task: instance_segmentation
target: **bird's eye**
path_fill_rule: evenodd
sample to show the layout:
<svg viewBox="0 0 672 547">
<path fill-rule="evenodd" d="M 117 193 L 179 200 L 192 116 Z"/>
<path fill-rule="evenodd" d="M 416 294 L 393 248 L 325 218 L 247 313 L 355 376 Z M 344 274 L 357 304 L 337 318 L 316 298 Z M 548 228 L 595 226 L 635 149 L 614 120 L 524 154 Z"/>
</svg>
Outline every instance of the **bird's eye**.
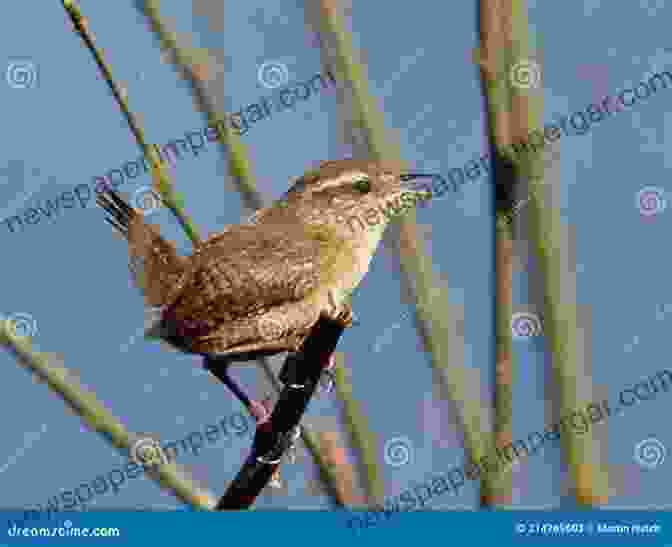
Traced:
<svg viewBox="0 0 672 547">
<path fill-rule="evenodd" d="M 363 193 L 367 193 L 371 191 L 370 183 L 369 179 L 365 177 L 358 178 L 353 184 L 353 188 L 359 192 Z"/>
</svg>

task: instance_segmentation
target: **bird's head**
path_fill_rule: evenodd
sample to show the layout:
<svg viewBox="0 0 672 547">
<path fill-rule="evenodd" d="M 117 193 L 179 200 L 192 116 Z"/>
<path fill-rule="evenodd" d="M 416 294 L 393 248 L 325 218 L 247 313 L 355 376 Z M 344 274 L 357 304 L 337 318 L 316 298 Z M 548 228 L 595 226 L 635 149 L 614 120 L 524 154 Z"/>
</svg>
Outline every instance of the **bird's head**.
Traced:
<svg viewBox="0 0 672 547">
<path fill-rule="evenodd" d="M 359 232 L 370 232 L 373 237 L 381 235 L 389 221 L 407 211 L 419 201 L 433 197 L 433 189 L 429 182 L 430 175 L 406 173 L 392 163 L 347 159 L 323 162 L 316 169 L 310 170 L 292 184 L 289 190 L 269 209 L 268 214 L 262 213 L 264 220 L 273 218 L 277 219 L 282 215 L 287 214 L 307 224 L 327 224 L 352 237 Z"/>
</svg>

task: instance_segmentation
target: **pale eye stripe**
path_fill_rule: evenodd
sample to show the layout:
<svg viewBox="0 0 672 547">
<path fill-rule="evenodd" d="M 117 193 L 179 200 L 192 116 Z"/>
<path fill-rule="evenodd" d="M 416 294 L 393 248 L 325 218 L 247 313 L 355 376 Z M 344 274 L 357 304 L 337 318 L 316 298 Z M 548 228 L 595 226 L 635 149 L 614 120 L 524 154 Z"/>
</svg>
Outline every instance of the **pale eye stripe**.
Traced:
<svg viewBox="0 0 672 547">
<path fill-rule="evenodd" d="M 319 186 L 319 190 L 342 186 L 345 182 L 353 182 L 359 179 L 369 179 L 368 175 L 363 172 L 359 171 L 357 172 L 353 172 L 345 173 L 334 179 L 330 179 L 324 183 Z"/>
</svg>

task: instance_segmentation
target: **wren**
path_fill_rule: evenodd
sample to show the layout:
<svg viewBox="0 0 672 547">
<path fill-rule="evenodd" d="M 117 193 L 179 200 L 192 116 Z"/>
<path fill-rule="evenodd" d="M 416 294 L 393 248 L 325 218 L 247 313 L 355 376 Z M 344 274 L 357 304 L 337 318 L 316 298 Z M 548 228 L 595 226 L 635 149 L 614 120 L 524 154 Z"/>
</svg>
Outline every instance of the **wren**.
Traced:
<svg viewBox="0 0 672 547">
<path fill-rule="evenodd" d="M 113 189 L 98 194 L 97 202 L 110 216 L 105 218 L 128 240 L 130 261 L 135 283 L 143 291 L 146 304 L 157 311 L 157 318 L 147 331 L 147 336 L 162 340 L 181 352 L 203 356 L 204 367 L 224 383 L 260 423 L 268 419 L 268 411 L 261 403 L 251 400 L 228 374 L 229 364 L 285 352 L 297 352 L 320 317 L 335 321 L 345 327 L 353 325 L 353 314 L 348 298 L 366 274 L 373 256 L 391 219 L 432 194 L 414 181 L 429 175 L 402 173 L 393 164 L 347 159 L 324 162 L 298 179 L 283 196 L 268 207 L 260 209 L 244 224 L 230 225 L 195 245 L 191 257 L 177 256 L 174 245 L 160 236 L 156 227 L 146 223 L 141 212 L 135 210 Z M 370 210 L 385 208 L 392 212 L 375 225 L 354 233 L 346 224 L 346 219 L 355 215 L 361 218 Z"/>
</svg>

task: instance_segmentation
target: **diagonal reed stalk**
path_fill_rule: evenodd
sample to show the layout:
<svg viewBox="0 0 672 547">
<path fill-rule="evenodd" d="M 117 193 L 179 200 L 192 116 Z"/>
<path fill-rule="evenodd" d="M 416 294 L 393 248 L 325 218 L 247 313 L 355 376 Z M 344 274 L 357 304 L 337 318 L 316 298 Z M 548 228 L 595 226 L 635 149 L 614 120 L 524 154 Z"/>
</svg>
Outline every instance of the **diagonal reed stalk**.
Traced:
<svg viewBox="0 0 672 547">
<path fill-rule="evenodd" d="M 476 462 L 486 455 L 488 448 L 486 436 L 482 434 L 481 406 L 478 393 L 468 393 L 464 366 L 449 363 L 449 312 L 446 292 L 433 271 L 431 260 L 424 251 L 422 241 L 418 236 L 414 210 L 410 211 L 396 224 L 389 227 L 392 237 L 386 239 L 386 244 L 392 244 L 399 256 L 402 275 L 405 279 L 405 285 L 414 296 L 416 323 L 426 351 L 431 357 L 432 366 L 438 375 L 446 399 L 453 402 L 457 408 L 464 433 L 465 444 L 471 460 Z M 323 62 L 333 66 L 339 81 L 345 83 L 338 101 L 339 106 L 350 105 L 351 111 L 343 115 L 352 130 L 351 135 L 358 133 L 364 137 L 363 142 L 352 142 L 354 152 L 360 157 L 398 162 L 403 165 L 399 145 L 388 141 L 382 113 L 378 110 L 369 92 L 362 63 L 357 61 L 351 38 L 345 28 L 336 0 L 319 0 L 319 2 L 305 4 L 306 20 L 309 29 L 321 33 Z M 489 491 L 491 478 L 486 475 L 481 482 L 481 490 Z"/>
<path fill-rule="evenodd" d="M 121 452 L 126 455 L 130 454 L 133 444 L 138 441 L 139 437 L 129 432 L 97 399 L 94 393 L 85 389 L 75 380 L 75 376 L 63 366 L 53 364 L 45 353 L 33 351 L 30 337 L 17 336 L 9 320 L 0 321 L 0 346 L 5 346 L 15 357 L 19 364 L 45 382 L 51 390 L 59 395 L 64 401 L 91 429 L 99 434 Z M 206 491 L 190 478 L 187 472 L 172 462 L 158 466 L 156 472 L 145 473 L 161 487 L 171 490 L 177 498 L 197 509 L 210 510 L 216 505 L 216 501 L 210 492 Z"/>
<path fill-rule="evenodd" d="M 147 17 L 150 27 L 158 39 L 161 49 L 170 53 L 172 62 L 184 78 L 189 81 L 194 94 L 194 99 L 200 112 L 204 114 L 209 124 L 214 124 L 227 119 L 222 113 L 218 113 L 202 79 L 198 77 L 189 54 L 179 47 L 175 32 L 167 28 L 160 18 L 160 6 L 158 0 L 136 0 L 139 10 Z M 263 207 L 264 203 L 263 196 L 257 191 L 251 164 L 245 147 L 229 123 L 224 123 L 225 130 L 219 134 L 222 155 L 228 162 L 229 170 L 245 207 L 252 211 Z"/>
<path fill-rule="evenodd" d="M 183 199 L 173 187 L 153 148 L 148 145 L 144 137 L 144 133 L 136 118 L 130 110 L 126 99 L 118 84 L 113 79 L 110 68 L 103 58 L 102 53 L 94 43 L 92 34 L 88 28 L 88 21 L 82 16 L 78 6 L 72 0 L 62 0 L 63 5 L 71 20 L 74 30 L 81 38 L 87 48 L 93 56 L 105 80 L 109 86 L 131 129 L 142 152 L 148 160 L 151 160 L 153 177 L 163 202 L 172 212 L 194 245 L 199 243 L 200 239 L 196 228 L 185 212 Z"/>
<path fill-rule="evenodd" d="M 555 382 L 558 386 L 560 413 L 566 415 L 588 404 L 591 398 L 591 379 L 577 345 L 577 327 L 576 283 L 568 239 L 563 226 L 560 208 L 552 202 L 552 187 L 545 183 L 542 153 L 533 153 L 524 158 L 518 166 L 522 175 L 527 179 L 530 191 L 530 200 L 528 208 L 530 234 L 536 251 L 537 259 L 544 284 L 544 324 L 546 340 L 552 355 L 552 368 Z M 562 437 L 562 448 L 573 483 L 577 506 L 592 506 L 607 502 L 608 482 L 606 472 L 594 463 L 596 452 L 592 434 L 582 436 L 572 435 Z M 530 57 L 528 12 L 524 0 L 499 0 L 502 12 L 511 23 L 504 26 L 506 50 L 511 67 L 519 62 L 527 62 Z M 512 101 L 511 122 L 511 136 L 517 140 L 525 139 L 529 132 L 539 126 L 542 119 L 543 103 L 541 92 L 511 86 Z"/>
<path fill-rule="evenodd" d="M 213 101 L 202 80 L 194 69 L 192 61 L 188 53 L 179 46 L 175 32 L 167 28 L 160 16 L 159 0 L 136 0 L 137 7 L 148 19 L 150 27 L 158 39 L 161 49 L 169 53 L 173 64 L 181 75 L 190 82 L 194 95 L 194 100 L 198 109 L 211 124 L 227 118 L 224 114 L 217 111 Z M 246 147 L 227 122 L 220 142 L 222 155 L 227 159 L 231 175 L 245 207 L 252 211 L 264 206 L 264 196 L 257 190 L 252 169 L 252 165 L 247 155 Z M 301 425 L 301 437 L 320 470 L 320 474 L 333 498 L 340 506 L 350 503 L 339 485 L 339 480 L 334 468 L 321 452 L 319 440 L 307 425 Z M 356 415 L 352 418 L 357 425 L 352 425 L 350 432 L 353 437 L 358 440 L 357 446 L 367 446 L 365 439 L 369 439 L 370 435 L 361 416 Z M 268 359 L 260 357 L 257 361 L 270 384 L 278 394 L 282 391 L 282 386 L 273 372 Z"/>
<path fill-rule="evenodd" d="M 505 73 L 509 62 L 504 27 L 508 22 L 497 0 L 481 0 L 479 7 L 480 45 L 479 58 L 483 87 L 487 101 L 487 120 L 494 167 L 495 199 L 495 293 L 494 303 L 495 325 L 495 381 L 493 447 L 502 448 L 513 443 L 513 392 L 514 366 L 512 344 L 511 318 L 513 313 L 512 296 L 513 265 L 512 260 L 512 229 L 507 217 L 511 215 L 513 188 L 516 180 L 508 180 L 510 173 L 505 167 L 503 159 L 496 151 L 504 148 L 511 143 L 510 126 L 511 97 L 508 81 L 500 79 L 499 75 Z M 500 507 L 511 505 L 513 498 L 511 468 L 500 472 L 493 479 L 493 489 L 481 496 L 481 505 L 485 507 Z"/>
</svg>

